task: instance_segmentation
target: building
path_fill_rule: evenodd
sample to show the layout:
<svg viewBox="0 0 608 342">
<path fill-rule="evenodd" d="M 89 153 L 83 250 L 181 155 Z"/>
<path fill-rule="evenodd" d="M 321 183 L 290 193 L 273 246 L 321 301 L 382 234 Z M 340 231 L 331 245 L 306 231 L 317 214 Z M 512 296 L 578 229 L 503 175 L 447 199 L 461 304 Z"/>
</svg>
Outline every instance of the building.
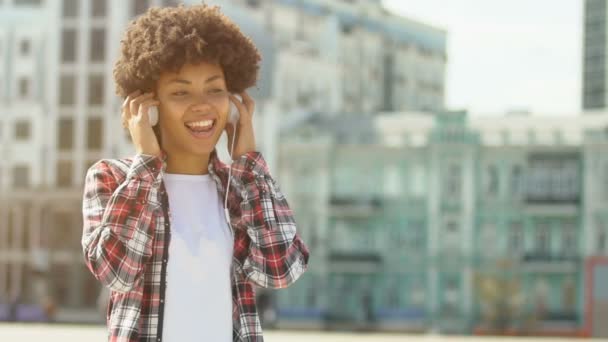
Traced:
<svg viewBox="0 0 608 342">
<path fill-rule="evenodd" d="M 404 110 L 433 112 L 444 109 L 446 50 L 446 31 L 390 13 L 377 0 L 335 1 L 309 0 L 281 0 L 261 1 L 239 0 L 215 0 L 209 2 L 221 5 L 228 4 L 237 4 L 249 9 L 250 15 L 264 25 L 272 34 L 279 47 L 275 78 L 275 95 L 282 113 L 300 109 L 330 113 L 369 113 Z"/>
<path fill-rule="evenodd" d="M 4 156 L 0 164 L 0 304 L 19 293 L 24 303 L 38 303 L 52 298 L 58 309 L 56 319 L 60 321 L 76 321 L 84 319 L 83 313 L 95 307 L 101 286 L 84 266 L 80 241 L 82 225 L 81 204 L 84 176 L 89 166 L 101 158 L 133 154 L 127 131 L 120 129 L 120 100 L 114 94 L 112 70 L 124 28 L 129 20 L 152 6 L 171 6 L 178 2 L 169 0 L 0 0 L 0 150 Z M 260 86 L 251 91 L 256 100 L 258 142 L 273 170 L 278 162 L 277 144 L 281 127 L 293 126 L 306 119 L 308 111 L 322 112 L 334 117 L 342 113 L 358 113 L 363 116 L 382 110 L 400 109 L 433 111 L 442 109 L 444 100 L 445 31 L 387 13 L 377 1 L 334 2 L 312 1 L 234 1 L 217 1 L 225 13 L 235 20 L 256 43 L 264 56 Z M 225 149 L 219 148 L 220 155 L 227 156 Z"/>
<path fill-rule="evenodd" d="M 584 110 L 605 108 L 607 104 L 608 91 L 607 86 L 607 75 L 606 70 L 608 63 L 606 56 L 607 42 L 608 40 L 606 22 L 608 11 L 606 4 L 606 0 L 585 0 L 584 5 L 583 70 L 582 81 L 583 85 L 582 94 L 582 106 Z"/>
<path fill-rule="evenodd" d="M 593 281 L 588 266 L 595 259 L 608 263 L 606 212 L 608 165 L 606 158 L 608 113 L 570 117 L 507 116 L 501 117 L 468 117 L 464 111 L 436 114 L 408 113 L 380 113 L 371 120 L 347 118 L 329 119 L 314 115 L 286 135 L 280 151 L 279 182 L 292 203 L 301 234 L 311 247 L 311 269 L 293 288 L 277 294 L 280 324 L 327 326 L 345 325 L 371 328 L 462 333 L 518 333 L 601 336 L 601 313 L 608 309 L 599 281 Z M 596 279 L 605 279 L 605 269 L 597 268 Z"/>
</svg>

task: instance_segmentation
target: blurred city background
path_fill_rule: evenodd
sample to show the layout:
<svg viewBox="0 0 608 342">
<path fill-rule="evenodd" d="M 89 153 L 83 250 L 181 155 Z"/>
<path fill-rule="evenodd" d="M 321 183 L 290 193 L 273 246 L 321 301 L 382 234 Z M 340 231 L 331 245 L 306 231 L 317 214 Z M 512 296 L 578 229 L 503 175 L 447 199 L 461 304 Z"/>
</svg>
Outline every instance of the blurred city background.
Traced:
<svg viewBox="0 0 608 342">
<path fill-rule="evenodd" d="M 312 252 L 308 272 L 289 289 L 256 292 L 263 323 L 268 329 L 363 330 L 409 333 L 608 337 L 608 16 L 607 0 L 420 0 L 219 0 L 206 3 L 217 4 L 254 40 L 264 57 L 259 85 L 250 91 L 256 100 L 256 141 L 296 215 L 297 228 Z M 133 155 L 128 133 L 120 127 L 120 99 L 114 95 L 112 69 L 127 22 L 151 6 L 173 6 L 183 1 L 139 0 L 0 0 L 0 305 L 0 321 L 105 324 L 107 294 L 85 267 L 81 248 L 83 179 L 88 167 L 101 158 Z M 225 135 L 217 145 L 222 158 L 227 159 Z"/>
</svg>

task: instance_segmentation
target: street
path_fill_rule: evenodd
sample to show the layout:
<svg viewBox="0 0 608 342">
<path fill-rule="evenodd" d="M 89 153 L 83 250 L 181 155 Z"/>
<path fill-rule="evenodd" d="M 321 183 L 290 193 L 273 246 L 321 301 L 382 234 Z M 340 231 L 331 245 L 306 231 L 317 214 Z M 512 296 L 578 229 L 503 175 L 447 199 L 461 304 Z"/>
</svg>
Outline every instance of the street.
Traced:
<svg viewBox="0 0 608 342">
<path fill-rule="evenodd" d="M 487 341 L 498 342 L 509 342 L 514 341 L 518 342 L 565 341 L 576 341 L 576 339 L 540 338 L 507 338 L 485 337 L 455 336 L 423 335 L 372 334 L 364 333 L 311 332 L 297 331 L 265 331 L 265 341 L 274 342 L 283 342 L 287 341 L 300 342 L 309 341 L 330 342 L 355 342 L 362 341 L 386 342 L 397 341 L 420 342 L 483 342 Z M 57 342 L 106 341 L 106 331 L 104 326 L 94 326 L 27 324 L 18 324 L 0 323 L 0 341 L 7 342 L 31 342 L 36 341 Z M 592 341 L 588 339 L 580 339 L 580 341 Z"/>
</svg>

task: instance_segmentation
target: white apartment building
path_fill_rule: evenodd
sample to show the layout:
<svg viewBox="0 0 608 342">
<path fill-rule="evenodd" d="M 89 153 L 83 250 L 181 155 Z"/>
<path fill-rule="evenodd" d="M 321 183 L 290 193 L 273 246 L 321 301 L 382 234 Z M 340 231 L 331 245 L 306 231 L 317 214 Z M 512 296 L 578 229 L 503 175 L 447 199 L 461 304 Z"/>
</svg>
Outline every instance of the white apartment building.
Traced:
<svg viewBox="0 0 608 342">
<path fill-rule="evenodd" d="M 82 187 L 85 173 L 90 165 L 101 158 L 129 155 L 133 152 L 127 133 L 120 125 L 120 100 L 114 94 L 112 70 L 124 29 L 128 21 L 151 6 L 175 5 L 175 0 L 2 0 L 0 4 L 0 152 L 5 156 L 0 162 L 0 302 L 20 291 L 25 302 L 34 302 L 47 295 L 56 299 L 61 314 L 73 309 L 94 307 L 99 289 L 98 283 L 84 267 L 80 248 Z M 222 10 L 237 22 L 261 49 L 263 60 L 260 89 L 251 90 L 257 102 L 256 129 L 258 143 L 272 168 L 279 162 L 273 147 L 277 145 L 279 125 L 288 120 L 290 112 L 309 110 L 328 114 L 352 112 L 361 115 L 384 109 L 405 109 L 434 110 L 443 108 L 445 53 L 445 32 L 428 26 L 391 15 L 382 10 L 378 2 L 330 2 L 330 7 L 322 1 L 234 1 L 221 2 Z M 217 149 L 224 158 L 227 150 L 221 147 Z"/>
</svg>

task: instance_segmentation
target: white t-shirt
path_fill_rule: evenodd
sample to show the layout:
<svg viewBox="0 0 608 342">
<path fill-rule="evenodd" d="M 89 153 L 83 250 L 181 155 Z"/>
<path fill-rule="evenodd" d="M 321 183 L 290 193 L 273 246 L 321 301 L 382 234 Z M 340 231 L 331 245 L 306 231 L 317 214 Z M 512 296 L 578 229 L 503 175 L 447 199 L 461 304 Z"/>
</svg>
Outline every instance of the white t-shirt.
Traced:
<svg viewBox="0 0 608 342">
<path fill-rule="evenodd" d="M 222 199 L 218 195 L 216 185 L 209 174 L 200 175 L 172 174 L 164 173 L 163 178 L 168 194 L 171 217 L 171 236 L 167 269 L 167 280 L 163 329 L 163 341 L 171 342 L 176 341 L 184 342 L 193 341 L 232 341 L 232 300 L 230 274 L 233 250 L 233 241 L 224 215 Z"/>
</svg>

